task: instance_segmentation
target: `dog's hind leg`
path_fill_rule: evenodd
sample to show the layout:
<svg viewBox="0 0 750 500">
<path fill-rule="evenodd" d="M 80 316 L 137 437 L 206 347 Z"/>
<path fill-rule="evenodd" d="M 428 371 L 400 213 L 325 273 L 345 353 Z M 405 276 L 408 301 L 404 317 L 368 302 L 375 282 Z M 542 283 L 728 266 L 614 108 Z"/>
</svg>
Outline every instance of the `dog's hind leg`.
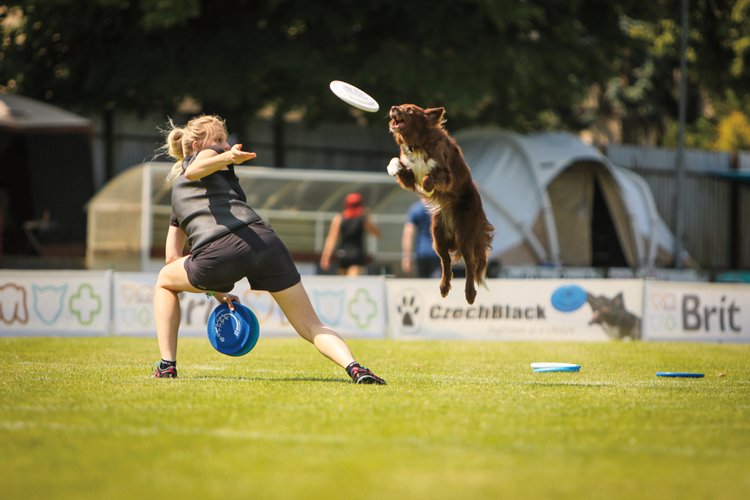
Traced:
<svg viewBox="0 0 750 500">
<path fill-rule="evenodd" d="M 433 241 L 433 247 L 440 259 L 442 272 L 439 288 L 442 297 L 446 297 L 451 288 L 452 270 L 450 252 L 453 246 L 453 240 L 444 227 L 442 217 L 440 213 L 436 213 L 433 217 L 432 227 Z"/>
<path fill-rule="evenodd" d="M 476 274 L 477 271 L 476 262 L 471 252 L 463 253 L 466 271 L 465 290 L 465 296 L 468 303 L 473 304 L 477 294 L 475 286 L 475 281 L 478 277 Z"/>
<path fill-rule="evenodd" d="M 457 233 L 457 238 L 459 245 L 459 250 L 463 258 L 466 270 L 465 289 L 465 296 L 468 303 L 473 304 L 477 294 L 475 283 L 481 283 L 482 279 L 481 272 L 481 262 L 476 251 L 476 242 L 470 238 L 471 234 L 464 231 Z M 467 226 L 470 221 L 465 221 Z M 462 229 L 467 228 L 462 225 Z"/>
</svg>

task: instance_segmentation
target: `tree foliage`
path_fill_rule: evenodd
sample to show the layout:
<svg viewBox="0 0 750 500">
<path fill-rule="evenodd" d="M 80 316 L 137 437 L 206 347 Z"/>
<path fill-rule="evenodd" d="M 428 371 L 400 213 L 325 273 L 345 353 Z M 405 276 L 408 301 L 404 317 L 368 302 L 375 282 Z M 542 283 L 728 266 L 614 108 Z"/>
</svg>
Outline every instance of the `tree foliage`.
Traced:
<svg viewBox="0 0 750 500">
<path fill-rule="evenodd" d="M 676 113 L 674 70 L 677 66 L 679 32 L 677 3 L 668 0 L 603 2 L 596 0 L 457 0 L 449 2 L 377 0 L 332 0 L 322 3 L 299 0 L 10 0 L 4 10 L 0 88 L 87 111 L 123 110 L 171 112 L 188 96 L 201 104 L 203 111 L 220 113 L 236 120 L 255 115 L 259 110 L 300 111 L 308 121 L 350 119 L 350 109 L 328 92 L 327 83 L 334 79 L 349 81 L 368 91 L 385 107 L 410 101 L 425 106 L 446 106 L 453 126 L 490 123 L 522 131 L 550 128 L 582 128 L 593 121 L 579 105 L 595 86 L 602 90 L 595 113 L 617 113 L 628 130 L 663 129 L 665 121 Z M 728 84 L 746 89 L 750 70 L 744 65 L 750 41 L 747 19 L 750 0 L 692 0 L 691 75 L 694 102 L 699 92 L 721 94 Z M 384 113 L 359 119 L 383 120 Z"/>
</svg>

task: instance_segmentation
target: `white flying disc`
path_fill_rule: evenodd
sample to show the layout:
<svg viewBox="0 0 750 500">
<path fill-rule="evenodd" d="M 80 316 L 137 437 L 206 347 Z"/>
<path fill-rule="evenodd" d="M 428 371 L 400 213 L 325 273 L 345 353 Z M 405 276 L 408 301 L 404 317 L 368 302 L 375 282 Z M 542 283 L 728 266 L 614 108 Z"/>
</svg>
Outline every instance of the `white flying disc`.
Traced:
<svg viewBox="0 0 750 500">
<path fill-rule="evenodd" d="M 579 366 L 581 365 L 571 363 L 549 362 L 535 362 L 530 364 L 531 368 L 541 368 L 564 367 L 572 367 Z"/>
<path fill-rule="evenodd" d="M 530 365 L 535 373 L 548 372 L 577 372 L 581 370 L 581 365 L 577 364 L 568 363 L 552 362 L 535 362 Z"/>
<path fill-rule="evenodd" d="M 342 81 L 335 80 L 330 82 L 329 86 L 332 92 L 343 101 L 361 110 L 369 112 L 377 112 L 379 109 L 379 104 L 369 95 L 363 91 L 352 85 Z"/>
</svg>

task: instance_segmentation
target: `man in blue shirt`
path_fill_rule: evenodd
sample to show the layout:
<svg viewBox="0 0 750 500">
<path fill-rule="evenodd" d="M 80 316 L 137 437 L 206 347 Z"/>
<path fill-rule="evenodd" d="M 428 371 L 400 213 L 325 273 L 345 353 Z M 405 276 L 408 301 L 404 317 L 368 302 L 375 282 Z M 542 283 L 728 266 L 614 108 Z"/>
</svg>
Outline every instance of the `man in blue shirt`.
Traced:
<svg viewBox="0 0 750 500">
<path fill-rule="evenodd" d="M 411 205 L 408 211 L 407 220 L 403 230 L 402 239 L 402 270 L 406 273 L 412 273 L 412 257 L 416 259 L 416 266 L 417 276 L 423 278 L 438 277 L 440 270 L 440 260 L 433 248 L 433 244 L 431 231 L 432 215 L 421 199 Z"/>
</svg>

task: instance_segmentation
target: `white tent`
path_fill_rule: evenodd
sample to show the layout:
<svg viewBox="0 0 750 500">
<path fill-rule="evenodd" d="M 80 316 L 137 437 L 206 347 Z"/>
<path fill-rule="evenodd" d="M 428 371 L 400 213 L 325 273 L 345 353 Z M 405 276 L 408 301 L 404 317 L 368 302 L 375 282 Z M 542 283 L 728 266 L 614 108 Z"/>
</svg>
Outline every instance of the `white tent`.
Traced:
<svg viewBox="0 0 750 500">
<path fill-rule="evenodd" d="M 20 132 L 37 131 L 71 133 L 71 131 L 78 131 L 90 134 L 92 126 L 89 120 L 57 107 L 43 102 L 12 94 L 0 94 L 0 128 Z"/>
<path fill-rule="evenodd" d="M 487 214 L 496 231 L 492 257 L 505 265 L 540 265 L 582 267 L 629 267 L 637 270 L 672 265 L 673 237 L 657 212 L 650 190 L 644 180 L 632 172 L 615 166 L 602 154 L 573 135 L 565 133 L 542 133 L 523 136 L 498 129 L 469 129 L 455 134 L 481 192 Z"/>
<path fill-rule="evenodd" d="M 83 209 L 86 202 L 94 193 L 93 172 L 92 127 L 89 120 L 46 103 L 15 95 L 0 94 L 0 220 L 0 252 L 22 255 L 35 252 L 47 256 L 67 256 L 82 254 L 86 233 L 86 217 Z"/>
</svg>

